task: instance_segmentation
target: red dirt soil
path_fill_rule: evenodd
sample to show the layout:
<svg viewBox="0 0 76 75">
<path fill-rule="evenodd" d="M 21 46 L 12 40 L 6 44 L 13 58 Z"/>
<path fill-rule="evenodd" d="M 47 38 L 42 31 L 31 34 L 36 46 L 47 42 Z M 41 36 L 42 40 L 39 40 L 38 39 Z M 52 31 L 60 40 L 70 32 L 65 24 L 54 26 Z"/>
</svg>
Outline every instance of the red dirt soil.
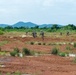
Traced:
<svg viewBox="0 0 76 75">
<path fill-rule="evenodd" d="M 74 63 L 72 58 L 66 57 L 62 57 L 50 55 L 51 56 L 46 55 L 45 56 L 33 57 L 26 57 L 22 58 L 14 57 L 4 57 L 6 60 L 9 59 L 9 61 L 5 61 L 3 64 L 5 65 L 5 68 L 0 68 L 0 71 L 4 73 L 9 72 L 14 73 L 12 72 L 19 71 L 23 73 L 26 73 L 34 75 L 52 75 L 50 74 L 55 75 L 62 75 L 60 74 L 65 75 L 76 75 L 76 64 Z"/>
<path fill-rule="evenodd" d="M 67 57 L 62 57 L 51 55 L 42 55 L 44 56 L 32 57 L 25 57 L 21 58 L 17 57 L 10 57 L 12 56 L 8 57 L 1 57 L 0 55 L 0 64 L 1 64 L 5 65 L 4 69 L 3 67 L 0 67 L 0 72 L 7 73 L 5 72 L 10 72 L 12 73 L 16 71 L 20 71 L 22 73 L 26 73 L 34 75 L 76 75 L 76 65 L 73 61 L 73 58 Z M 43 52 L 49 53 L 52 48 L 56 46 L 49 45 L 51 46 L 45 45 L 35 45 L 25 44 L 25 42 L 32 41 L 38 41 L 47 43 L 50 42 L 75 42 L 76 40 L 76 39 L 71 37 L 72 38 L 67 39 L 69 38 L 64 39 L 66 38 L 45 38 L 44 42 L 41 38 L 37 38 L 35 39 L 31 37 L 24 38 L 18 37 L 11 38 L 7 37 L 8 38 L 4 37 L 1 36 L 0 39 L 0 41 L 7 40 L 9 41 L 9 43 L 2 46 L 1 47 L 2 50 L 11 51 L 14 49 L 12 48 L 18 47 L 21 51 L 23 47 L 24 49 L 24 47 L 29 49 L 32 50 Z M 63 45 L 59 46 L 59 47 L 61 51 L 64 51 L 66 47 L 66 45 Z M 70 45 L 69 45 L 70 47 L 72 46 Z"/>
</svg>

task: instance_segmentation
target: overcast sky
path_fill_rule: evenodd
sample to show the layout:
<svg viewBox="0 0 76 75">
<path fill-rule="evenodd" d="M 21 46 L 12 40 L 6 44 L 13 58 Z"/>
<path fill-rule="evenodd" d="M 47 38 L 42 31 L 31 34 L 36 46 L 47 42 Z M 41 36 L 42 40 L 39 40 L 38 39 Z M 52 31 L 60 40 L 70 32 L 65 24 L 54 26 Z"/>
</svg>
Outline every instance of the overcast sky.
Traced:
<svg viewBox="0 0 76 75">
<path fill-rule="evenodd" d="M 3 23 L 9 24 L 13 24 L 19 21 L 29 22 L 29 21 L 37 24 L 41 24 L 45 23 L 50 24 L 48 23 L 55 24 L 63 24 L 61 25 L 68 24 L 76 24 L 76 0 L 0 0 L 0 24 Z"/>
</svg>

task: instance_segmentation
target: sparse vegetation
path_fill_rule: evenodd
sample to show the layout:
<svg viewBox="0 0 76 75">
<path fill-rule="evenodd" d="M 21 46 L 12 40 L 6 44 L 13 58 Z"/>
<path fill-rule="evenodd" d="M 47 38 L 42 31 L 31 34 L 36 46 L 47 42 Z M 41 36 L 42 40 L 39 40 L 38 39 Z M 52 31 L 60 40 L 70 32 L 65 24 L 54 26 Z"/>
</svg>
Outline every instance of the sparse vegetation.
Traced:
<svg viewBox="0 0 76 75">
<path fill-rule="evenodd" d="M 31 53 L 29 49 L 25 48 L 21 49 L 24 51 L 22 51 L 23 55 L 31 55 Z"/>
<path fill-rule="evenodd" d="M 46 45 L 45 41 L 43 44 L 44 45 Z"/>
<path fill-rule="evenodd" d="M 76 43 L 74 43 L 74 48 L 76 48 Z"/>
<path fill-rule="evenodd" d="M 64 57 L 67 55 L 65 52 L 59 52 L 58 55 Z"/>
<path fill-rule="evenodd" d="M 55 47 L 56 48 L 53 48 L 51 53 L 55 55 L 57 55 L 59 51 L 59 49 Z"/>
<path fill-rule="evenodd" d="M 17 71 L 13 74 L 16 75 L 20 75 L 22 74 L 18 71 Z"/>
<path fill-rule="evenodd" d="M 34 42 L 30 42 L 31 45 L 34 45 Z"/>
<path fill-rule="evenodd" d="M 66 50 L 73 50 L 69 47 L 71 46 L 66 46 Z"/>
<path fill-rule="evenodd" d="M 10 42 L 6 40 L 2 41 L 0 41 L 0 46 L 2 46 Z"/>
<path fill-rule="evenodd" d="M 13 52 L 10 52 L 10 55 L 15 57 L 16 56 L 16 52 L 15 51 L 11 51 Z"/>
<path fill-rule="evenodd" d="M 76 56 L 73 61 L 75 64 L 76 62 Z"/>
<path fill-rule="evenodd" d="M 10 53 L 11 56 L 19 56 L 19 49 L 17 48 L 13 48 L 15 49 L 11 52 Z"/>
<path fill-rule="evenodd" d="M 43 43 L 39 42 L 38 41 L 38 45 L 41 45 Z"/>
<path fill-rule="evenodd" d="M 9 73 L 9 72 L 5 74 L 7 75 L 12 75 Z"/>
<path fill-rule="evenodd" d="M 3 35 L 4 33 L 1 29 L 0 31 L 0 35 Z"/>
</svg>

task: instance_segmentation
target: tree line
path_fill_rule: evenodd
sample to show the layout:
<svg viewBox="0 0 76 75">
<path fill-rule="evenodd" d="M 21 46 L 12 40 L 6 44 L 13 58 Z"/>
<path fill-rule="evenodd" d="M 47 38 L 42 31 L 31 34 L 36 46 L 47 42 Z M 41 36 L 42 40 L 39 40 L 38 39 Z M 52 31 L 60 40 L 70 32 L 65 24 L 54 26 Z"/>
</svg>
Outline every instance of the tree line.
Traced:
<svg viewBox="0 0 76 75">
<path fill-rule="evenodd" d="M 65 26 L 60 26 L 56 24 L 55 24 L 51 27 L 45 27 L 39 28 L 39 26 L 31 27 L 32 28 L 24 27 L 20 26 L 22 27 L 15 27 L 9 26 L 3 27 L 5 28 L 0 27 L 0 30 L 4 31 L 7 30 L 20 30 L 18 29 L 25 30 L 30 30 L 28 31 L 35 29 L 40 30 L 44 30 L 48 32 L 56 32 L 58 30 L 76 30 L 76 26 L 72 24 L 69 24 Z"/>
</svg>

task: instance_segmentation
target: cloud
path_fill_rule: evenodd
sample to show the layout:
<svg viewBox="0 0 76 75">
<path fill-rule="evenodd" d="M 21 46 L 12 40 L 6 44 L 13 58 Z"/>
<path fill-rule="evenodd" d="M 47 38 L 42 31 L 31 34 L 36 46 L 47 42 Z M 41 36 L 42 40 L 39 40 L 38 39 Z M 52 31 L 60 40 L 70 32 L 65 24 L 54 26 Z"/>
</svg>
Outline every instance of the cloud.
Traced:
<svg viewBox="0 0 76 75">
<path fill-rule="evenodd" d="M 13 22 L 13 23 L 20 20 L 26 21 L 30 21 L 38 23 L 46 22 L 50 23 L 48 22 L 55 22 L 59 21 L 57 22 L 61 21 L 59 20 L 63 21 L 63 19 L 67 21 L 69 21 L 65 19 L 69 17 L 68 16 L 74 19 L 76 15 L 76 7 L 75 9 L 76 5 L 76 0 L 0 0 L 0 22 L 4 22 L 4 21 L 8 23 L 11 22 L 9 23 Z M 61 19 L 56 21 L 56 18 Z M 11 18 L 9 19 L 6 18 Z"/>
</svg>

